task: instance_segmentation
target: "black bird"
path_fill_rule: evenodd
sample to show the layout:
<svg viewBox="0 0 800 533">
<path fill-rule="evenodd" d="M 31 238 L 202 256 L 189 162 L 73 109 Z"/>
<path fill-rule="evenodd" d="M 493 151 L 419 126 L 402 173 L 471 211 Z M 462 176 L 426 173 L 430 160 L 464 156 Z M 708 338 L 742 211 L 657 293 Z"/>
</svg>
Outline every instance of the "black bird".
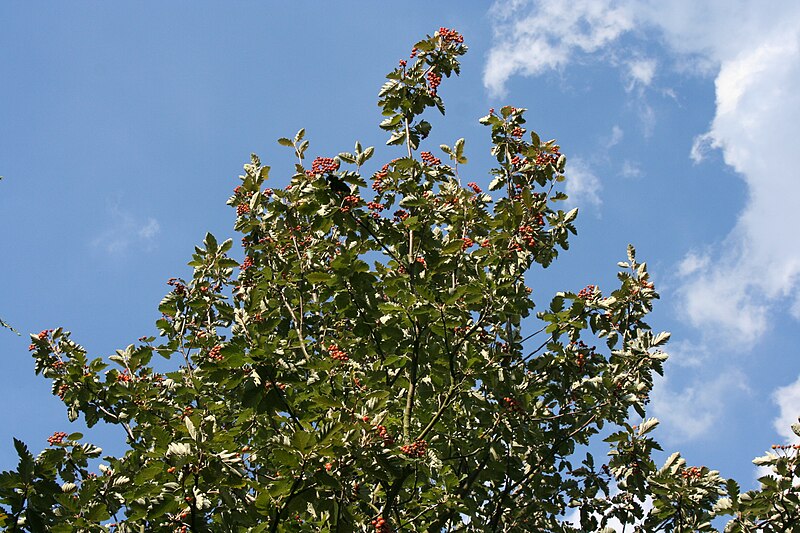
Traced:
<svg viewBox="0 0 800 533">
<path fill-rule="evenodd" d="M 333 174 L 327 174 L 326 178 L 328 185 L 332 191 L 338 195 L 342 196 L 346 196 L 351 194 L 351 190 L 349 186 L 340 179 L 337 175 Z"/>
</svg>

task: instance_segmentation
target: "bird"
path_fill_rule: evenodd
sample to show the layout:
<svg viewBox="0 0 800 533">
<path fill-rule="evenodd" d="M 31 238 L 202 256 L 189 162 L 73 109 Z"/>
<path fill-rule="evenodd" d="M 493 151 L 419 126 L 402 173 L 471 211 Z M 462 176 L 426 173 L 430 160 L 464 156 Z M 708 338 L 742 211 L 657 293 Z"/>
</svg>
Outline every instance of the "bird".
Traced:
<svg viewBox="0 0 800 533">
<path fill-rule="evenodd" d="M 334 174 L 327 174 L 325 177 L 329 187 L 333 191 L 338 195 L 345 196 L 350 194 L 351 190 L 349 186 L 341 180 L 341 178 Z"/>
</svg>

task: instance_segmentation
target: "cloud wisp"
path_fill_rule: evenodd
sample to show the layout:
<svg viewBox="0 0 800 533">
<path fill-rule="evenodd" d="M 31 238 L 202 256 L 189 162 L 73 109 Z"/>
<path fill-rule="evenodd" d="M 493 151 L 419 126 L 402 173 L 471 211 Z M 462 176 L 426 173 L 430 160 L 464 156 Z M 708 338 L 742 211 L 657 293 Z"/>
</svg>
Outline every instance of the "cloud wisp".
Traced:
<svg viewBox="0 0 800 533">
<path fill-rule="evenodd" d="M 708 434 L 718 423 L 725 410 L 725 397 L 735 391 L 745 392 L 749 390 L 745 376 L 735 369 L 718 374 L 714 379 L 697 379 L 678 390 L 670 386 L 667 378 L 662 378 L 657 381 L 652 395 L 652 412 L 669 430 L 666 435 L 667 444 L 676 444 L 692 440 Z"/>
<path fill-rule="evenodd" d="M 600 206 L 602 202 L 599 194 L 602 188 L 600 180 L 585 161 L 579 158 L 573 158 L 568 161 L 566 173 L 567 177 L 565 184 L 565 193 L 568 195 L 567 206 L 571 207 L 589 205 L 596 207 Z"/>
<path fill-rule="evenodd" d="M 159 222 L 155 218 L 149 217 L 143 218 L 137 217 L 115 204 L 108 208 L 109 221 L 101 232 L 90 241 L 90 246 L 94 249 L 102 251 L 111 256 L 121 256 L 127 253 L 130 249 L 135 248 L 149 250 L 153 248 L 156 238 L 160 232 Z"/>
</svg>

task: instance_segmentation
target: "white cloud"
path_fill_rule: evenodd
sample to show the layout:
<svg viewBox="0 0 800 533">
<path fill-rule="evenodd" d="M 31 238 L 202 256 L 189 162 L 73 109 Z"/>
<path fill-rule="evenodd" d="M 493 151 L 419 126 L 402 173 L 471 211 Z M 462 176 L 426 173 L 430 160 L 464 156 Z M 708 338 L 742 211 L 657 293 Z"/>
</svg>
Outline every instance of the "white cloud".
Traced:
<svg viewBox="0 0 800 533">
<path fill-rule="evenodd" d="M 104 230 L 90 241 L 90 245 L 94 248 L 105 252 L 111 255 L 121 255 L 127 252 L 130 248 L 135 247 L 146 249 L 151 249 L 157 236 L 160 232 L 160 226 L 157 220 L 151 217 L 144 219 L 138 218 L 114 204 L 110 206 L 108 210 L 109 220 Z"/>
<path fill-rule="evenodd" d="M 611 134 L 608 140 L 605 145 L 607 149 L 611 148 L 617 145 L 623 139 L 624 135 L 624 131 L 618 125 L 614 125 L 612 128 Z"/>
<path fill-rule="evenodd" d="M 551 0 L 519 0 L 509 3 L 498 0 L 490 13 L 495 29 L 495 43 L 489 54 L 483 82 L 493 94 L 501 94 L 510 75 L 536 75 L 551 69 L 560 69 L 588 55 L 624 69 L 628 79 L 641 88 L 654 80 L 656 65 L 639 59 L 627 63 L 617 58 L 630 54 L 630 39 L 621 44 L 622 35 L 642 43 L 646 38 L 665 47 L 665 60 L 675 72 L 701 72 L 715 77 L 716 113 L 708 131 L 697 136 L 689 156 L 698 164 L 710 149 L 720 149 L 725 163 L 739 173 L 749 189 L 748 200 L 734 227 L 702 268 L 685 277 L 680 292 L 688 319 L 696 327 L 715 332 L 734 343 L 752 343 L 768 330 L 769 316 L 777 310 L 791 312 L 800 317 L 800 213 L 796 202 L 800 195 L 800 152 L 796 146 L 800 133 L 800 41 L 800 4 L 794 0 L 774 1 L 767 10 L 756 0 L 712 0 L 704 2 L 677 0 L 673 2 L 589 0 L 568 3 Z M 641 98 L 639 110 L 646 136 L 656 118 L 652 108 Z"/>
<path fill-rule="evenodd" d="M 712 135 L 708 132 L 695 136 L 690 152 L 690 157 L 695 164 L 701 163 L 712 149 L 718 148 L 720 147 L 716 145 Z"/>
<path fill-rule="evenodd" d="M 667 378 L 660 378 L 655 383 L 650 411 L 661 421 L 660 432 L 668 443 L 673 444 L 698 438 L 707 434 L 717 423 L 724 412 L 727 399 L 734 390 L 747 391 L 746 377 L 736 369 L 722 372 L 712 379 L 698 378 L 679 390 L 671 389 Z"/>
<path fill-rule="evenodd" d="M 684 258 L 678 266 L 678 275 L 682 277 L 688 276 L 697 272 L 708 268 L 710 257 L 706 254 L 698 254 L 695 252 L 689 252 Z"/>
<path fill-rule="evenodd" d="M 567 168 L 565 174 L 567 178 L 565 184 L 565 191 L 568 196 L 567 204 L 570 206 L 582 206 L 589 204 L 597 207 L 602 203 L 599 194 L 602 187 L 598 178 L 591 170 L 587 164 L 580 158 L 574 158 L 568 161 Z"/>
<path fill-rule="evenodd" d="M 779 406 L 779 413 L 773 422 L 776 432 L 783 437 L 787 444 L 795 444 L 800 443 L 800 438 L 791 429 L 792 424 L 797 424 L 800 417 L 800 376 L 796 381 L 786 386 L 778 388 L 772 395 L 773 401 Z"/>
<path fill-rule="evenodd" d="M 642 174 L 641 168 L 637 162 L 625 159 L 623 162 L 620 172 L 621 175 L 626 178 L 636 178 L 641 176 Z"/>
<path fill-rule="evenodd" d="M 712 353 L 706 345 L 701 343 L 699 344 L 684 340 L 670 341 L 668 352 L 669 358 L 668 360 L 670 365 L 675 365 L 683 367 L 698 367 L 708 360 Z"/>
<path fill-rule="evenodd" d="M 494 95 L 502 95 L 505 91 L 505 84 L 512 75 L 519 74 L 530 76 L 564 66 L 578 53 L 596 53 L 634 26 L 628 10 L 617 6 L 609 0 L 575 0 L 571 2 L 545 2 L 529 0 L 496 1 L 489 14 L 494 22 L 494 33 L 495 43 L 489 54 L 484 73 L 484 83 Z"/>
<path fill-rule="evenodd" d="M 653 59 L 638 59 L 627 62 L 628 72 L 628 84 L 625 90 L 629 92 L 639 85 L 646 87 L 650 85 L 655 75 L 657 62 Z"/>
</svg>

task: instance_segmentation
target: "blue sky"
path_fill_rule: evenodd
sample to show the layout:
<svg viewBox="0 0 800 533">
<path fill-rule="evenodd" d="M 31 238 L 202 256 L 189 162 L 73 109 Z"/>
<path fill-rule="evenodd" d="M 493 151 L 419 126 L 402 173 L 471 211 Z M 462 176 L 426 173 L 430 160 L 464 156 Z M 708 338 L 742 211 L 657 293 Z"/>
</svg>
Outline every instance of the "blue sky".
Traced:
<svg viewBox="0 0 800 533">
<path fill-rule="evenodd" d="M 62 325 L 94 355 L 108 355 L 154 330 L 167 278 L 187 274 L 191 249 L 209 230 L 222 239 L 232 235 L 232 211 L 224 204 L 250 151 L 271 165 L 274 186 L 285 184 L 292 168 L 291 153 L 274 141 L 306 127 L 312 157 L 350 150 L 356 140 L 375 146 L 378 157 L 396 157 L 396 149 L 386 147 L 375 96 L 384 76 L 419 38 L 443 25 L 461 30 L 470 48 L 460 79 L 445 80 L 440 91 L 449 110 L 444 120 L 435 117 L 429 149 L 465 136 L 470 180 L 488 184 L 488 134 L 476 119 L 501 104 L 529 108 L 529 126 L 547 138 L 556 137 L 569 158 L 567 187 L 580 211 L 578 238 L 552 268 L 528 277 L 541 307 L 556 290 L 576 290 L 592 282 L 609 289 L 629 241 L 648 262 L 662 296 L 650 324 L 673 333 L 666 379 L 659 382 L 650 413 L 663 420 L 658 435 L 667 450 L 681 449 L 691 464 L 707 464 L 748 484 L 756 477 L 750 460 L 772 444 L 792 439 L 788 427 L 800 414 L 800 355 L 797 343 L 800 312 L 800 223 L 797 137 L 800 120 L 800 4 L 780 0 L 767 12 L 754 0 L 657 3 L 601 0 L 565 2 L 514 0 L 495 4 L 406 1 L 400 10 L 378 2 L 286 3 L 141 2 L 135 4 L 76 2 L 43 8 L 29 2 L 0 3 L 0 224 L 3 240 L 1 317 L 26 333 Z M 34 377 L 26 339 L 0 330 L 0 404 L 10 406 L 0 417 L 0 469 L 13 465 L 12 435 L 41 450 L 52 431 L 71 429 L 47 382 Z M 109 451 L 119 450 L 120 434 L 101 429 L 90 437 Z"/>
</svg>

